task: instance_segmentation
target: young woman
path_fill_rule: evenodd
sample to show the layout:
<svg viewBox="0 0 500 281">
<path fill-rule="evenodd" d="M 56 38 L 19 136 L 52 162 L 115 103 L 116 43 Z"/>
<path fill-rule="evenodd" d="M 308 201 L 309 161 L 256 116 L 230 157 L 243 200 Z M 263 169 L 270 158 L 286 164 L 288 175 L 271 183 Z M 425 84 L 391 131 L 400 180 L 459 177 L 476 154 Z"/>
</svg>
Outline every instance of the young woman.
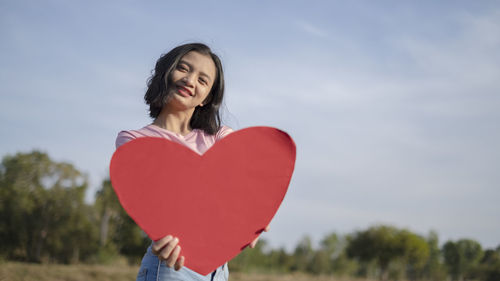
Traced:
<svg viewBox="0 0 500 281">
<path fill-rule="evenodd" d="M 150 116 L 154 121 L 150 124 L 140 129 L 120 132 L 116 140 L 116 147 L 138 137 L 160 137 L 182 144 L 201 154 L 205 152 L 216 142 L 232 132 L 231 128 L 221 125 L 219 110 L 223 99 L 224 91 L 224 81 L 222 65 L 220 59 L 206 45 L 198 43 L 192 43 L 179 46 L 160 57 L 156 64 L 154 72 L 148 81 L 148 88 L 144 97 L 145 101 L 149 106 Z M 227 263 L 210 274 L 203 276 L 183 266 L 185 258 L 182 254 L 181 243 L 178 238 L 168 235 L 158 241 L 154 241 L 148 249 L 142 261 L 137 280 L 228 280 Z M 251 243 L 249 247 L 254 247 L 258 239 Z"/>
</svg>

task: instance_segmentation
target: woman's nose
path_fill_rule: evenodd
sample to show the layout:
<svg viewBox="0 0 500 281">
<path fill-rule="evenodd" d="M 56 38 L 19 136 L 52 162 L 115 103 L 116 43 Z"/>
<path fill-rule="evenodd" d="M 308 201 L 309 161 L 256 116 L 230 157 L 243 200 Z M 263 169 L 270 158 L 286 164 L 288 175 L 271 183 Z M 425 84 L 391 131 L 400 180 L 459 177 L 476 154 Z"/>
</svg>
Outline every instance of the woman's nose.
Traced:
<svg viewBox="0 0 500 281">
<path fill-rule="evenodd" d="M 186 85 L 192 86 L 194 84 L 193 80 L 194 82 L 193 78 L 194 79 L 193 75 L 188 75 L 184 76 L 182 80 L 183 80 L 184 83 L 186 83 Z"/>
</svg>

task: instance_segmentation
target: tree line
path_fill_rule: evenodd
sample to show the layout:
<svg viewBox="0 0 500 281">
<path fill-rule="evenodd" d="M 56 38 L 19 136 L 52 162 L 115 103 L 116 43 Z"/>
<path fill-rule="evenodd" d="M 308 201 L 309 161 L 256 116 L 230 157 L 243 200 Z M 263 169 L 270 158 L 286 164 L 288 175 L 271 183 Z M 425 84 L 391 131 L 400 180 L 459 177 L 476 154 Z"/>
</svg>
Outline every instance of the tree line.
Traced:
<svg viewBox="0 0 500 281">
<path fill-rule="evenodd" d="M 42 263 L 93 263 L 106 264 L 125 259 L 132 264 L 138 265 L 150 240 L 128 216 L 121 207 L 114 193 L 109 179 L 104 179 L 92 205 L 85 203 L 84 197 L 89 183 L 86 176 L 70 163 L 53 161 L 45 152 L 34 151 L 3 156 L 0 169 L 0 260 L 7 260 Z M 304 272 L 312 274 L 377 278 L 381 280 L 398 280 L 402 279 L 417 280 L 500 280 L 500 245 L 495 249 L 484 249 L 477 241 L 470 239 L 447 241 L 440 246 L 437 233 L 431 232 L 426 236 L 388 225 L 376 225 L 366 229 L 346 234 L 333 233 L 326 235 L 316 248 L 308 236 L 300 240 L 291 253 L 282 248 L 271 249 L 263 239 L 252 249 L 246 249 L 229 263 L 231 271 L 288 273 L 293 272 Z"/>
</svg>

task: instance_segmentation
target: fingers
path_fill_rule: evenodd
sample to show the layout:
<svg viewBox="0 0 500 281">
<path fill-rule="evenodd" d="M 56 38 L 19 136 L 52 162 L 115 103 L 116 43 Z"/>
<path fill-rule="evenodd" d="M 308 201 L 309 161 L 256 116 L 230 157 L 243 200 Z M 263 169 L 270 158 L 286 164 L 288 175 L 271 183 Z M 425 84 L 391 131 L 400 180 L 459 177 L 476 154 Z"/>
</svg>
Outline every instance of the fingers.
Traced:
<svg viewBox="0 0 500 281">
<path fill-rule="evenodd" d="M 177 260 L 175 264 L 175 270 L 177 271 L 181 269 L 184 265 L 184 260 L 185 260 L 184 256 L 182 256 L 178 259 Z"/>
<path fill-rule="evenodd" d="M 259 239 L 259 236 L 253 240 L 249 245 L 250 248 L 255 248 L 256 245 Z M 264 229 L 263 231 L 266 232 L 270 230 L 270 226 L 268 224 Z"/>
<path fill-rule="evenodd" d="M 250 248 L 255 248 L 256 244 L 257 244 L 259 237 L 258 237 L 254 239 L 249 245 Z"/>
<path fill-rule="evenodd" d="M 177 245 L 179 241 L 178 238 L 174 238 L 171 240 L 159 251 L 158 256 L 159 258 L 163 260 L 167 260 L 170 256 L 172 252 L 175 248 Z"/>
<path fill-rule="evenodd" d="M 175 265 L 175 270 L 179 270 L 183 267 L 185 259 L 184 256 L 179 256 L 182 248 L 178 245 L 179 239 L 170 235 L 168 235 L 158 240 L 153 242 L 152 249 L 153 254 L 157 255 L 159 259 L 165 261 L 165 264 L 170 267 L 174 267 Z"/>
<path fill-rule="evenodd" d="M 165 262 L 168 267 L 173 267 L 175 264 L 179 256 L 181 249 L 179 245 L 178 246 L 177 244 L 169 256 L 166 258 Z"/>
<path fill-rule="evenodd" d="M 160 252 L 167 244 L 168 243 L 174 239 L 174 237 L 170 235 L 168 235 L 158 240 L 153 242 L 152 249 L 153 254 L 158 255 L 160 254 Z"/>
</svg>

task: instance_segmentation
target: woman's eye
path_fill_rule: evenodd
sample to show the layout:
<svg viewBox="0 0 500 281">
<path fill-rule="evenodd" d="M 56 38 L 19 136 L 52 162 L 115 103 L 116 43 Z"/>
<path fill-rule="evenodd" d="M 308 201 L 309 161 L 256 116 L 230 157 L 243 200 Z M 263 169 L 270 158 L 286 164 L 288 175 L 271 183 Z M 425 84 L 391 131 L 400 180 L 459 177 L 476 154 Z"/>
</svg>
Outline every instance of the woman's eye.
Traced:
<svg viewBox="0 0 500 281">
<path fill-rule="evenodd" d="M 201 78 L 199 80 L 201 83 L 206 85 L 207 83 L 207 81 Z"/>
<path fill-rule="evenodd" d="M 179 65 L 177 68 L 182 71 L 187 71 L 188 70 L 187 67 L 183 66 L 184 65 Z"/>
</svg>

